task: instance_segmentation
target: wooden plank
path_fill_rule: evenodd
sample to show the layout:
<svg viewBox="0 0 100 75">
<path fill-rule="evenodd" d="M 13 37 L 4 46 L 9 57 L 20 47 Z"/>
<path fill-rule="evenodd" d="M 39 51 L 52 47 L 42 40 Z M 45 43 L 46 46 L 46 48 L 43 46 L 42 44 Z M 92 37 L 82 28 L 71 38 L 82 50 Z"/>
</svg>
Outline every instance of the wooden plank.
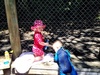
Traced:
<svg viewBox="0 0 100 75">
<path fill-rule="evenodd" d="M 6 13 L 7 17 L 8 26 L 9 30 L 10 41 L 11 43 L 11 47 L 13 51 L 13 57 L 14 59 L 18 57 L 19 56 L 21 52 L 21 48 L 20 39 L 19 32 L 18 23 L 16 9 L 16 5 L 15 1 L 17 0 L 4 0 L 5 4 Z"/>
<path fill-rule="evenodd" d="M 47 70 L 49 69 L 45 70 L 41 69 L 41 70 L 34 69 L 30 69 L 29 73 L 27 74 L 31 74 L 44 75 L 58 75 L 58 71 L 56 70 Z"/>
<path fill-rule="evenodd" d="M 38 62 L 40 63 L 36 62 L 37 63 L 33 63 L 33 64 L 29 71 L 28 70 L 28 74 L 25 75 L 58 75 L 58 67 L 57 63 L 53 62 L 49 62 L 43 63 L 45 62 Z M 82 68 L 80 69 L 76 68 L 78 75 L 100 75 L 100 69 L 94 68 L 95 69 L 91 68 Z M 16 72 L 16 70 L 14 74 L 18 73 Z M 14 67 L 13 66 L 13 68 L 14 68 Z M 13 73 L 12 72 L 12 74 L 13 74 Z"/>
<path fill-rule="evenodd" d="M 39 74 L 42 75 L 40 74 L 45 75 L 58 75 L 58 67 L 57 63 L 53 62 L 47 62 L 43 63 L 45 62 L 37 63 L 38 62 L 34 63 L 33 64 L 31 68 L 28 73 L 29 74 Z"/>
</svg>

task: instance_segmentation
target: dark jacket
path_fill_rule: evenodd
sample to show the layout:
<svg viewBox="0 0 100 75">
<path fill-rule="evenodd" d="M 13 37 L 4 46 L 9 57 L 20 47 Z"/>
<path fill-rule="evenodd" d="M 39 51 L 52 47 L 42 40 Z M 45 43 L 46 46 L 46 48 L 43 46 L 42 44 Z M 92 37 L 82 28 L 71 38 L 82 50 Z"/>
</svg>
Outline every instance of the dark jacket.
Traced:
<svg viewBox="0 0 100 75">
<path fill-rule="evenodd" d="M 71 62 L 70 60 L 70 56 L 69 52 L 62 47 L 56 52 L 58 53 L 55 53 L 55 56 L 54 61 L 58 64 L 59 68 L 59 75 L 68 75 L 66 74 L 70 73 L 70 75 L 77 75 L 77 73 L 74 68 L 74 67 Z"/>
</svg>

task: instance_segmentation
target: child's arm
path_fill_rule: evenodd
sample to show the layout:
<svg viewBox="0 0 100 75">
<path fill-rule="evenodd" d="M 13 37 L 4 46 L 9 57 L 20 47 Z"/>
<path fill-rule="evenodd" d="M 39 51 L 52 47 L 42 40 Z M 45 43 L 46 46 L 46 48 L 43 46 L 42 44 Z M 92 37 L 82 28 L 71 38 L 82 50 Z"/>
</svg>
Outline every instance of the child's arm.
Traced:
<svg viewBox="0 0 100 75">
<path fill-rule="evenodd" d="M 48 43 L 42 42 L 38 43 L 43 46 L 46 46 L 51 47 L 53 46 Z"/>
</svg>

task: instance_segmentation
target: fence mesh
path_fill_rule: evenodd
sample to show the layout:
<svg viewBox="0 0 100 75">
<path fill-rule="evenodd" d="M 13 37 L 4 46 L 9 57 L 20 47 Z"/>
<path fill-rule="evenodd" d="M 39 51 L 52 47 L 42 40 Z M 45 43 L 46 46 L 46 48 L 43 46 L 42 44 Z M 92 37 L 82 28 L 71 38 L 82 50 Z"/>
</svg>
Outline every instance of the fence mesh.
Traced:
<svg viewBox="0 0 100 75">
<path fill-rule="evenodd" d="M 4 0 L 0 0 L 0 55 L 4 55 L 3 54 L 5 50 L 10 50 L 11 46 L 10 47 L 9 36 L 8 34 L 9 34 L 8 30 L 7 21 L 5 9 Z"/>
<path fill-rule="evenodd" d="M 64 41 L 64 46 L 70 50 L 74 55 L 78 57 L 79 60 L 83 60 L 83 59 L 87 61 L 87 59 L 92 61 L 95 59 L 97 60 L 99 54 L 100 48 L 100 9 L 100 0 L 61 0 L 16 0 L 16 6 L 18 19 L 21 42 L 22 50 L 27 50 L 31 51 L 32 46 L 33 42 L 33 33 L 30 28 L 33 24 L 34 20 L 39 19 L 43 20 L 43 21 L 46 25 L 45 33 L 45 37 L 47 37 L 51 41 L 56 38 L 59 38 L 63 43 Z M 0 21 L 0 25 L 3 27 L 0 27 L 0 38 L 1 36 L 0 41 L 3 44 L 0 44 L 0 49 L 3 50 L 8 49 L 8 50 L 12 49 L 6 44 L 10 44 L 9 41 L 9 34 L 7 26 L 6 16 L 5 12 L 5 8 L 3 0 L 0 0 Z M 89 65 L 87 66 L 84 62 L 85 67 L 90 67 L 92 65 Z M 6 40 L 3 39 L 8 39 L 8 41 Z M 5 43 L 6 45 L 4 45 Z M 95 67 L 97 67 L 96 65 Z M 91 58 L 92 57 L 94 58 Z"/>
</svg>

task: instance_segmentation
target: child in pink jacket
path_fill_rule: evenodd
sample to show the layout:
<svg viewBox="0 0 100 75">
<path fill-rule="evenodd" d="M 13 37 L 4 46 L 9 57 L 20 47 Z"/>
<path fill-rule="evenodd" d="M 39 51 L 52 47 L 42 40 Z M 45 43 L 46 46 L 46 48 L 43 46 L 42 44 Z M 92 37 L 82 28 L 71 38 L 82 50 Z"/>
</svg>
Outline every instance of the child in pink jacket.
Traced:
<svg viewBox="0 0 100 75">
<path fill-rule="evenodd" d="M 44 46 L 50 46 L 49 43 L 45 43 L 44 40 L 44 35 L 43 37 L 42 32 L 45 28 L 47 26 L 43 24 L 42 20 L 36 20 L 35 19 L 34 24 L 31 28 L 32 31 L 33 29 L 34 33 L 34 37 L 33 35 L 34 43 L 32 50 L 35 58 L 34 57 L 34 61 L 42 60 L 44 56 L 44 51 L 43 50 Z"/>
</svg>

